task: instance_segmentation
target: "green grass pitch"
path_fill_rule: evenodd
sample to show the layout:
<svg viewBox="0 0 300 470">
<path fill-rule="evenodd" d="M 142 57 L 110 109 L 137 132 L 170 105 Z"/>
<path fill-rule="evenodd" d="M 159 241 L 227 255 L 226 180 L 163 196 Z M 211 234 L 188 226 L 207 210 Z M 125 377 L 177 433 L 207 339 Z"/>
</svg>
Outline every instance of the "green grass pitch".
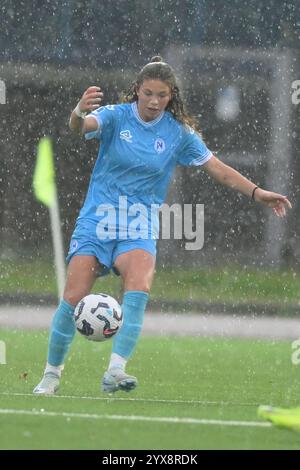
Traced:
<svg viewBox="0 0 300 470">
<path fill-rule="evenodd" d="M 259 404 L 289 407 L 299 406 L 299 367 L 291 363 L 292 347 L 289 341 L 262 341 L 192 337 L 142 337 L 127 370 L 139 378 L 139 387 L 130 394 L 118 393 L 108 396 L 100 392 L 99 385 L 109 357 L 111 343 L 92 343 L 77 335 L 68 357 L 59 393 L 54 397 L 32 396 L 32 389 L 41 378 L 46 354 L 48 333 L 44 331 L 27 331 L 2 329 L 0 333 L 0 340 L 6 344 L 6 364 L 0 364 L 1 377 L 0 390 L 0 449 L 99 449 L 103 450 L 124 449 L 190 449 L 300 449 L 300 434 L 287 430 L 276 428 L 257 418 L 257 408 Z"/>
</svg>

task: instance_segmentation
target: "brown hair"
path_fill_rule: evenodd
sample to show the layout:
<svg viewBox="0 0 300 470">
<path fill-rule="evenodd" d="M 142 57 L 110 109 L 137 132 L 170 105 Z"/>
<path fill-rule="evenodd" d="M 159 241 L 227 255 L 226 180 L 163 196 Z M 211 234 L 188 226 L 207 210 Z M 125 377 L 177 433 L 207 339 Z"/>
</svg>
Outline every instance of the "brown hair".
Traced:
<svg viewBox="0 0 300 470">
<path fill-rule="evenodd" d="M 189 116 L 186 111 L 184 103 L 181 97 L 176 78 L 173 68 L 162 59 L 161 56 L 154 56 L 149 63 L 144 66 L 138 74 L 135 81 L 131 85 L 129 89 L 123 97 L 122 101 L 131 103 L 139 100 L 136 91 L 145 80 L 160 80 L 167 84 L 170 88 L 172 97 L 165 109 L 170 112 L 176 120 L 197 130 L 197 124 L 195 118 Z"/>
</svg>

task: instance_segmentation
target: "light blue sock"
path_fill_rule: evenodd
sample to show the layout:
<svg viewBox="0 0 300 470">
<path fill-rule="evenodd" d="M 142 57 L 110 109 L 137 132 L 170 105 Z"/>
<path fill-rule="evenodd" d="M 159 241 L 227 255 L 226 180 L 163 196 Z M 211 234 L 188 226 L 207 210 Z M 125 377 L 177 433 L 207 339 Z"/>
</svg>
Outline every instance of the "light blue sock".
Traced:
<svg viewBox="0 0 300 470">
<path fill-rule="evenodd" d="M 136 345 L 142 328 L 145 310 L 149 295 L 148 293 L 141 291 L 127 291 L 124 295 L 122 307 L 123 315 L 123 323 L 121 328 L 117 335 L 114 338 L 112 352 L 117 354 L 127 359 L 130 357 L 134 350 Z"/>
<path fill-rule="evenodd" d="M 48 347 L 48 363 L 53 366 L 58 366 L 63 364 L 65 358 L 75 334 L 76 330 L 74 316 L 75 307 L 74 307 L 62 299 L 56 311 L 52 321 Z"/>
</svg>

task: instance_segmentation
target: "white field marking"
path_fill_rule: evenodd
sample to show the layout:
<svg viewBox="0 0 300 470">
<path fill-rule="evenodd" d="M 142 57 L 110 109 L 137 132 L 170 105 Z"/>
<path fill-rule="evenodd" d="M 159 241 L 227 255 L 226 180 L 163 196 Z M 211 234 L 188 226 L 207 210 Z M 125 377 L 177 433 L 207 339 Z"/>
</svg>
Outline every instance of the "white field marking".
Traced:
<svg viewBox="0 0 300 470">
<path fill-rule="evenodd" d="M 48 411 L 30 410 L 8 409 L 0 409 L 0 414 L 26 415 L 35 416 L 60 417 L 67 418 L 94 419 L 122 421 L 138 421 L 183 424 L 194 424 L 213 425 L 230 426 L 253 427 L 272 427 L 271 423 L 260 422 L 256 421 L 219 420 L 211 419 L 182 418 L 174 417 L 158 417 L 138 416 L 132 415 L 128 416 L 124 415 L 103 415 L 83 413 L 53 412 Z"/>
<path fill-rule="evenodd" d="M 78 396 L 51 395 L 48 395 L 47 398 L 77 399 L 82 400 L 89 400 L 112 401 L 137 402 L 160 403 L 175 404 L 208 405 L 237 406 L 259 406 L 259 403 L 240 403 L 234 402 L 216 401 L 194 400 L 186 400 L 164 399 L 133 398 L 129 398 L 115 397 L 111 394 L 107 397 L 100 397 Z M 36 395 L 32 393 L 8 392 L 0 392 L 0 396 L 23 396 L 34 397 L 41 396 L 45 397 L 45 395 Z"/>
</svg>

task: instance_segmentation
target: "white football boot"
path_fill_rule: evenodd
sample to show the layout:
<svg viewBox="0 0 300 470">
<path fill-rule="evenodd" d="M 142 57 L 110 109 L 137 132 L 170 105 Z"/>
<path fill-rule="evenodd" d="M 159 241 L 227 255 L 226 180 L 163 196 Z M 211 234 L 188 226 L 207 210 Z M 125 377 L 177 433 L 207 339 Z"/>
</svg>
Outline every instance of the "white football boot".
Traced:
<svg viewBox="0 0 300 470">
<path fill-rule="evenodd" d="M 33 392 L 34 394 L 47 395 L 52 395 L 56 393 L 59 388 L 60 378 L 60 377 L 52 372 L 48 372 L 46 373 L 45 373 L 40 383 L 34 388 Z"/>
<path fill-rule="evenodd" d="M 119 390 L 129 392 L 137 387 L 138 383 L 137 378 L 133 376 L 126 374 L 124 370 L 120 368 L 111 368 L 105 372 L 102 382 L 102 386 L 101 388 L 103 392 L 113 393 Z"/>
</svg>

